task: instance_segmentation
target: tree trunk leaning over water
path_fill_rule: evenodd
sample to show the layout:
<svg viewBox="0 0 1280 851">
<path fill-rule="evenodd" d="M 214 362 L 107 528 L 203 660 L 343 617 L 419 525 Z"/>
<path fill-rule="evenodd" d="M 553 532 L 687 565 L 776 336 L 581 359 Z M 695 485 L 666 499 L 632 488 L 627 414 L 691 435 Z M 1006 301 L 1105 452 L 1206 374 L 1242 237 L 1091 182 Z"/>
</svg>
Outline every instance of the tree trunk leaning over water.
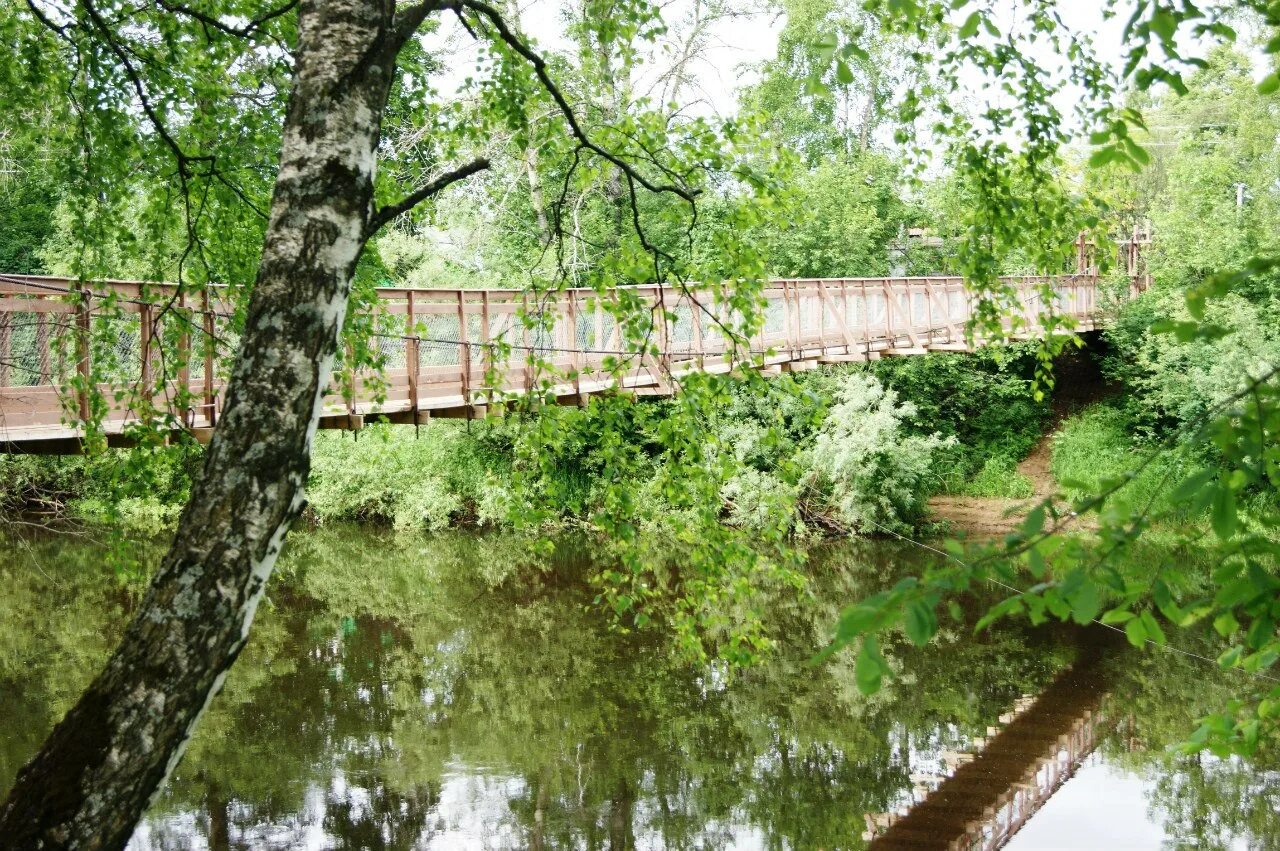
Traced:
<svg viewBox="0 0 1280 851">
<path fill-rule="evenodd" d="M 629 161 L 591 140 L 549 73 L 547 64 L 486 0 L 422 0 L 399 7 L 395 0 L 300 0 L 292 84 L 282 134 L 279 166 L 260 263 L 222 415 L 171 546 L 116 652 L 19 775 L 0 809 L 0 849 L 123 849 L 148 804 L 178 763 L 191 732 L 246 642 L 255 612 L 289 527 L 302 511 L 311 447 L 346 312 L 354 268 L 365 242 L 384 225 L 454 183 L 490 166 L 480 157 L 412 191 L 397 203 L 374 208 L 374 176 L 383 118 L 400 51 L 429 14 L 444 12 L 474 16 L 467 29 L 478 39 L 476 26 L 524 60 L 554 103 L 578 149 L 611 163 L 627 180 L 633 207 L 636 186 L 694 203 L 696 191 L 681 181 L 650 180 Z M 127 49 L 118 43 L 91 0 L 77 0 L 92 25 L 93 47 L 115 55 L 154 130 L 174 151 L 182 174 L 189 163 L 147 98 Z M 191 6 L 160 3 L 165 12 L 185 16 L 197 26 L 242 38 L 262 21 L 236 28 Z M 34 16 L 64 39 L 71 24 L 57 25 L 28 0 Z M 261 20 L 287 13 L 292 0 Z"/>
<path fill-rule="evenodd" d="M 119 849 L 126 844 L 149 801 L 178 762 L 194 726 L 245 643 L 257 607 L 289 526 L 302 510 L 311 446 L 346 310 L 351 277 L 371 222 L 375 155 L 397 48 L 391 0 L 306 0 L 300 6 L 294 77 L 283 132 L 280 164 L 261 261 L 223 414 L 167 555 L 115 654 L 21 773 L 0 810 L 0 848 Z"/>
</svg>

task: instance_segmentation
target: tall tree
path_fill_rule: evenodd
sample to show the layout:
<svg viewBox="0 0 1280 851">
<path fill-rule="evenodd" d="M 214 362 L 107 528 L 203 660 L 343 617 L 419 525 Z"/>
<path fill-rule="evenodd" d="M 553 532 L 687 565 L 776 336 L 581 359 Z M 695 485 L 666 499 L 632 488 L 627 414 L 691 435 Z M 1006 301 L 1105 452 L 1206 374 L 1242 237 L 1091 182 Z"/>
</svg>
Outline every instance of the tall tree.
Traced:
<svg viewBox="0 0 1280 851">
<path fill-rule="evenodd" d="M 366 241 L 384 225 L 489 164 L 483 156 L 441 171 L 438 164 L 496 124 L 519 125 L 534 92 L 551 105 L 575 162 L 598 162 L 617 174 L 632 205 L 645 190 L 693 203 L 704 158 L 723 157 L 716 139 L 682 149 L 686 161 L 610 149 L 596 142 L 557 86 L 545 59 L 485 0 L 376 0 L 303 0 L 264 10 L 249 0 L 190 5 L 164 0 L 139 4 L 81 0 L 70 6 L 32 0 L 5 10 L 5 32 L 33 68 L 48 68 L 53 82 L 43 93 L 66 95 L 81 126 L 86 173 L 109 185 L 111 165 L 126 172 L 142 150 L 167 157 L 162 176 L 171 193 L 159 201 L 181 209 L 181 251 L 170 261 L 182 282 L 192 256 L 216 263 L 208 241 L 221 228 L 209 207 L 262 213 L 260 250 L 223 413 L 167 555 L 114 655 L 25 768 L 0 810 L 0 846 L 15 848 L 122 848 L 151 797 L 181 758 L 184 744 L 243 647 L 284 538 L 303 507 L 310 450 L 348 309 L 354 272 Z M 477 38 L 496 73 L 480 94 L 493 119 L 477 128 L 448 123 L 449 109 L 430 112 L 424 123 L 442 137 L 432 174 L 398 198 L 377 174 L 392 89 L 413 84 L 415 35 L 443 15 L 455 16 Z M 252 184 L 264 167 L 253 159 L 274 137 L 279 143 L 269 208 L 254 204 Z M 225 100 L 245 124 L 228 126 Z M 655 275 L 665 276 L 664 257 L 651 256 Z M 646 11 L 619 10 L 622 21 Z M 245 66 L 260 70 L 250 82 Z"/>
</svg>

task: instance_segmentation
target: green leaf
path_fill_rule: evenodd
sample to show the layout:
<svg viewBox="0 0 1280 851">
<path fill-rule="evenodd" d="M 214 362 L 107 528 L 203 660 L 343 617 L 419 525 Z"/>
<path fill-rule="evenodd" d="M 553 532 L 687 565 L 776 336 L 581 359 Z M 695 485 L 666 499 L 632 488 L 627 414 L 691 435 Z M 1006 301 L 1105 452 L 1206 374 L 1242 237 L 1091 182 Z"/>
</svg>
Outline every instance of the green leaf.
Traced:
<svg viewBox="0 0 1280 851">
<path fill-rule="evenodd" d="M 842 613 L 836 631 L 836 641 L 840 643 L 846 643 L 878 626 L 881 616 L 881 612 L 879 608 L 863 604 L 859 604 L 845 609 Z"/>
<path fill-rule="evenodd" d="M 959 39 L 963 40 L 971 38 L 977 34 L 981 22 L 982 16 L 979 12 L 975 11 L 969 15 L 958 31 L 958 35 Z"/>
<path fill-rule="evenodd" d="M 991 608 L 978 622 L 975 626 L 975 632 L 980 631 L 1004 616 L 1020 613 L 1024 610 L 1020 598 L 1014 597 L 1005 600 Z"/>
<path fill-rule="evenodd" d="M 1043 529 L 1045 517 L 1045 511 L 1044 506 L 1038 506 L 1029 512 L 1021 525 L 1020 532 L 1023 538 L 1030 538 L 1036 535 Z"/>
<path fill-rule="evenodd" d="M 1138 618 L 1134 618 L 1126 623 L 1125 630 L 1126 637 L 1130 644 L 1140 648 L 1144 645 L 1147 635 L 1142 619 Z"/>
<path fill-rule="evenodd" d="M 1114 609 L 1105 613 L 1101 618 L 1101 623 L 1111 625 L 1122 623 L 1130 620 L 1136 616 L 1132 612 L 1122 609 Z"/>
<path fill-rule="evenodd" d="M 1125 138 L 1125 148 L 1134 161 L 1143 166 L 1149 165 L 1151 161 L 1150 153 L 1143 147 L 1131 139 Z"/>
<path fill-rule="evenodd" d="M 854 81 L 854 76 L 851 70 L 844 60 L 837 60 L 836 65 L 836 78 L 838 82 L 844 85 L 851 85 Z"/>
<path fill-rule="evenodd" d="M 1237 529 L 1238 519 L 1235 496 L 1229 487 L 1220 483 L 1215 492 L 1212 504 L 1211 523 L 1213 530 L 1219 539 L 1226 540 L 1233 536 Z"/>
<path fill-rule="evenodd" d="M 1091 580 L 1086 580 L 1068 596 L 1067 601 L 1071 605 L 1073 619 L 1080 625 L 1089 623 L 1097 616 L 1100 609 L 1100 600 L 1097 586 Z"/>
<path fill-rule="evenodd" d="M 1119 156 L 1119 152 L 1117 148 L 1113 146 L 1107 146 L 1095 150 L 1089 159 L 1088 164 L 1090 168 L 1098 168 L 1106 165 L 1112 162 Z"/>
<path fill-rule="evenodd" d="M 868 635 L 864 640 L 855 664 L 855 681 L 859 691 L 865 695 L 872 695 L 880 689 L 887 665 L 880 652 L 876 638 Z"/>
<path fill-rule="evenodd" d="M 938 624 L 933 608 L 922 601 L 917 601 L 906 607 L 904 618 L 904 628 L 909 639 L 917 646 L 925 646 L 936 632 Z"/>
<path fill-rule="evenodd" d="M 1158 644 L 1162 645 L 1166 643 L 1166 637 L 1162 629 L 1150 611 L 1145 611 L 1141 613 L 1140 618 L 1146 636 Z"/>
<path fill-rule="evenodd" d="M 814 43 L 814 48 L 823 61 L 830 61 L 834 54 L 838 44 L 837 35 L 833 32 L 829 32 L 821 35 Z"/>
<path fill-rule="evenodd" d="M 1177 26 L 1177 20 L 1173 14 L 1166 10 L 1158 10 L 1152 17 L 1150 21 L 1150 29 L 1165 42 L 1170 41 L 1176 32 Z"/>
<path fill-rule="evenodd" d="M 1266 77 L 1258 84 L 1257 89 L 1260 94 L 1267 95 L 1273 94 L 1280 89 L 1280 72 L 1274 72 Z"/>
<path fill-rule="evenodd" d="M 1182 481 L 1173 491 L 1170 496 L 1170 501 L 1175 504 L 1179 504 L 1189 502 L 1199 495 L 1201 490 L 1218 474 L 1214 469 L 1206 468 L 1196 472 Z"/>
</svg>

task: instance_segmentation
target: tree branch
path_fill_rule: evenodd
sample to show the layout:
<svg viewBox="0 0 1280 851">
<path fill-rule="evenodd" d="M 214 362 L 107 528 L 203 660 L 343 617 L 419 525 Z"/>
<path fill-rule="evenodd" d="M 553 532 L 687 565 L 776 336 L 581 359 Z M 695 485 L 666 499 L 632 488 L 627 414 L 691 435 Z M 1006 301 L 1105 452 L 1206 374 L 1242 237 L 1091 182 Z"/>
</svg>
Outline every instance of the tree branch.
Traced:
<svg viewBox="0 0 1280 851">
<path fill-rule="evenodd" d="M 416 4 L 405 6 L 397 10 L 391 23 L 387 45 L 389 51 L 393 54 L 398 54 L 400 50 L 430 13 L 441 10 L 442 6 L 434 0 L 422 0 Z"/>
<path fill-rule="evenodd" d="M 616 166 L 632 181 L 655 193 L 671 193 L 693 204 L 698 191 L 669 183 L 656 183 L 648 179 L 626 160 L 594 142 L 581 126 L 573 109 L 550 75 L 545 60 L 509 27 L 499 11 L 482 0 L 447 0 L 440 8 L 453 10 L 461 16 L 461 10 L 469 10 L 488 21 L 502 41 L 529 63 L 542 86 L 552 98 L 569 125 L 570 131 L 580 145 Z"/>
<path fill-rule="evenodd" d="M 398 202 L 386 205 L 373 212 L 365 229 L 365 239 L 369 238 L 390 221 L 412 209 L 425 200 L 435 195 L 452 184 L 490 167 L 490 160 L 485 157 L 481 157 L 440 176 L 414 191 Z"/>
<path fill-rule="evenodd" d="M 300 0 L 289 0 L 282 6 L 250 21 L 244 27 L 233 27 L 224 23 L 217 18 L 180 3 L 171 3 L 166 0 L 155 0 L 157 6 L 164 10 L 173 14 L 182 14 L 233 37 L 246 38 L 270 21 L 286 14 L 298 6 Z"/>
</svg>

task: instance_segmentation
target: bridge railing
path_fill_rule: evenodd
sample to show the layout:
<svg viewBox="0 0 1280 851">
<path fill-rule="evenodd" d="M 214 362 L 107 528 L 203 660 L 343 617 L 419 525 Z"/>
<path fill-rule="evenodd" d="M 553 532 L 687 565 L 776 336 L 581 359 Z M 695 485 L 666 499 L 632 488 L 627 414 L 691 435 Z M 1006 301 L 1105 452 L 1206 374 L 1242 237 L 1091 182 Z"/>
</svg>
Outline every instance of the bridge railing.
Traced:
<svg viewBox="0 0 1280 851">
<path fill-rule="evenodd" d="M 770 280 L 763 290 L 763 324 L 750 335 L 715 287 L 637 286 L 600 293 L 590 289 L 566 289 L 538 298 L 522 290 L 428 290 L 382 287 L 372 311 L 378 370 L 338 369 L 325 404 L 325 425 L 342 426 L 371 413 L 413 423 L 428 415 L 469 416 L 502 393 L 540 390 L 558 396 L 583 396 L 612 387 L 665 388 L 685 370 L 724 371 L 747 360 L 766 366 L 826 357 L 863 360 L 884 353 L 917 353 L 940 347 L 962 347 L 973 304 L 960 277 Z M 235 338 L 234 308 L 223 289 L 211 286 L 190 297 L 174 285 L 118 281 L 79 282 L 63 278 L 0 275 L 0 442 L 13 441 L 15 434 L 74 434 L 98 398 L 109 433 L 121 431 L 128 423 L 157 414 L 186 429 L 208 429 L 216 424 Z M 1045 313 L 1071 317 L 1086 328 L 1098 311 L 1097 277 L 1086 275 L 1006 278 L 1015 297 L 1005 311 L 1034 333 Z"/>
</svg>

